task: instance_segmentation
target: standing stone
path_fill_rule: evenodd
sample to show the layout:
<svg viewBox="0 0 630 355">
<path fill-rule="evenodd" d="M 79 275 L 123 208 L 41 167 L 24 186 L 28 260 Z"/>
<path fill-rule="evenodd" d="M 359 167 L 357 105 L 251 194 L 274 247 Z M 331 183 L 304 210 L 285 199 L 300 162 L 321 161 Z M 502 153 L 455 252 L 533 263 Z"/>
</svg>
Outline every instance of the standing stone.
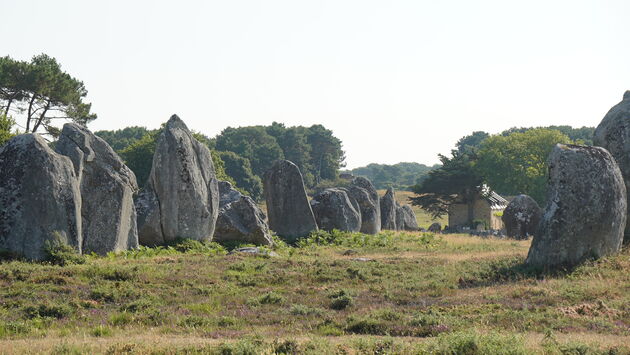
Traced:
<svg viewBox="0 0 630 355">
<path fill-rule="evenodd" d="M 395 202 L 395 208 L 396 226 L 396 230 L 404 230 L 404 213 L 401 205 L 397 202 Z"/>
<path fill-rule="evenodd" d="M 74 123 L 69 123 L 64 125 L 62 132 L 55 146 L 57 152 L 70 158 L 74 165 L 75 174 L 78 178 L 82 199 L 81 215 L 82 219 L 83 241 L 82 249 L 84 253 L 96 253 L 102 255 L 112 251 L 120 251 L 138 247 L 138 238 L 136 222 L 136 211 L 134 206 L 133 195 L 138 189 L 134 173 L 125 165 L 121 159 L 104 140 L 96 136 L 86 128 Z"/>
<path fill-rule="evenodd" d="M 379 202 L 380 206 L 381 222 L 381 229 L 388 230 L 397 230 L 396 217 L 396 203 L 393 188 L 388 188 L 384 196 L 381 197 Z"/>
<path fill-rule="evenodd" d="M 441 224 L 437 222 L 434 222 L 429 226 L 428 231 L 431 232 L 437 233 L 441 232 L 442 228 Z"/>
<path fill-rule="evenodd" d="M 33 260 L 41 260 L 45 258 L 45 243 L 56 239 L 73 247 L 80 253 L 82 244 L 81 197 L 78 182 L 70 159 L 54 152 L 43 138 L 35 134 L 24 134 L 13 138 L 0 148 L 0 248 Z"/>
<path fill-rule="evenodd" d="M 348 189 L 349 195 L 358 202 L 361 214 L 361 223 L 362 221 L 360 232 L 368 234 L 378 234 L 381 229 L 380 205 L 378 193 L 370 181 L 363 177 L 355 177 L 352 181 Z"/>
<path fill-rule="evenodd" d="M 412 231 L 418 231 L 419 228 L 415 214 L 413 210 L 410 206 L 405 204 L 397 207 L 397 226 L 399 230 Z"/>
<path fill-rule="evenodd" d="M 158 138 L 152 168 L 146 188 L 137 199 L 136 206 L 138 217 L 138 231 L 140 243 L 144 245 L 158 245 L 180 238 L 186 238 L 204 241 L 212 240 L 219 209 L 219 200 L 218 183 L 209 149 L 194 138 L 185 124 L 177 115 L 173 115 Z"/>
<path fill-rule="evenodd" d="M 294 241 L 300 238 L 308 236 L 313 231 L 318 230 L 314 215 L 308 200 L 305 189 L 302 176 L 298 167 L 288 160 L 277 160 L 265 174 L 264 179 L 264 192 L 269 220 L 269 227 L 280 236 L 290 241 Z"/>
<path fill-rule="evenodd" d="M 529 196 L 525 195 L 519 195 L 510 202 L 503 212 L 502 220 L 505 227 L 507 236 L 518 239 L 524 239 L 534 235 L 537 230 L 542 214 L 542 211 L 536 201 Z"/>
<path fill-rule="evenodd" d="M 588 258 L 597 258 L 618 252 L 621 248 L 626 220 L 626 190 L 621 172 L 610 153 L 603 148 L 557 144 L 549 158 L 549 172 L 547 196 L 547 203 L 537 232 L 534 236 L 526 262 L 530 265 L 547 268 L 574 266 Z"/>
<path fill-rule="evenodd" d="M 318 226 L 321 229 L 328 231 L 335 229 L 342 231 L 355 232 L 359 232 L 361 225 L 361 216 L 357 201 L 348 197 L 347 190 L 340 188 L 330 188 L 321 192 L 314 196 L 310 203 Z"/>
<path fill-rule="evenodd" d="M 229 182 L 223 181 L 219 181 L 220 207 L 214 235 L 214 240 L 218 242 L 224 242 L 228 241 L 233 242 L 249 243 L 259 245 L 272 245 L 273 243 L 269 229 L 265 220 L 265 215 L 250 197 L 242 195 L 239 191 L 235 190 Z"/>
<path fill-rule="evenodd" d="M 603 147 L 609 151 L 615 159 L 621 171 L 624 178 L 627 191 L 630 191 L 630 90 L 625 92 L 622 101 L 610 109 L 596 129 L 594 133 L 593 141 L 594 145 Z M 626 225 L 624 243 L 630 243 L 630 223 Z"/>
</svg>

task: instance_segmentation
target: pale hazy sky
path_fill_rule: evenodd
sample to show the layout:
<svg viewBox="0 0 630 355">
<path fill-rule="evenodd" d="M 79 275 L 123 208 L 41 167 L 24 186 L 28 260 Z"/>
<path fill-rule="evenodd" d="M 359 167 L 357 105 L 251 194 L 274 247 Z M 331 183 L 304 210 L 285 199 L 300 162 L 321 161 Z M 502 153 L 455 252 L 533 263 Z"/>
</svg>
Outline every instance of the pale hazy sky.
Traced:
<svg viewBox="0 0 630 355">
<path fill-rule="evenodd" d="M 344 143 L 348 166 L 406 161 L 436 163 L 438 153 L 448 153 L 458 138 L 479 129 L 494 133 L 513 126 L 561 125 L 595 126 L 630 86 L 630 0 L 557 1 L 553 0 L 439 1 L 298 0 L 276 1 L 56 1 L 0 0 L 0 54 L 23 60 L 43 52 L 57 58 L 67 72 L 84 81 L 99 119 L 88 126 L 93 130 L 122 128 L 133 124 L 155 128 L 175 112 L 192 128 L 213 137 L 226 127 L 282 122 L 288 125 L 310 125 L 318 122 L 333 130 Z"/>
</svg>

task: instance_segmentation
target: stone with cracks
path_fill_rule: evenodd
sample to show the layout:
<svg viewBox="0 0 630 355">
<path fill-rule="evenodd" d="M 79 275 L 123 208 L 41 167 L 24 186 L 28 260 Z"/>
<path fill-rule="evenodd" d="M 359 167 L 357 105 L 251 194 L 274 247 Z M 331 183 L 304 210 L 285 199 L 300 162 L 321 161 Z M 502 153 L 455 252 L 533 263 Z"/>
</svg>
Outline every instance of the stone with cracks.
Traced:
<svg viewBox="0 0 630 355">
<path fill-rule="evenodd" d="M 313 231 L 318 230 L 314 215 L 308 200 L 303 181 L 302 175 L 298 167 L 288 160 L 277 160 L 272 166 L 264 175 L 264 194 L 266 201 L 269 224 L 269 227 L 280 236 L 289 241 L 293 241 L 307 236 Z"/>
<path fill-rule="evenodd" d="M 44 139 L 35 134 L 24 134 L 15 137 L 0 148 L 0 248 L 32 260 L 41 260 L 45 258 L 45 247 L 48 242 L 57 241 L 70 245 L 80 253 L 82 245 L 81 196 L 73 165 L 70 159 L 53 151 Z"/>
<path fill-rule="evenodd" d="M 203 241 L 212 240 L 219 209 L 219 199 L 218 184 L 209 148 L 194 138 L 184 122 L 178 116 L 173 115 L 158 138 L 151 171 L 147 185 L 136 201 L 139 240 L 141 244 L 152 246 L 166 243 L 179 238 L 186 238 Z"/>
<path fill-rule="evenodd" d="M 594 133 L 593 141 L 594 145 L 602 147 L 608 150 L 615 159 L 622 173 L 628 194 L 630 190 L 630 90 L 625 92 L 622 101 L 610 109 L 596 129 Z M 624 243 L 630 243 L 630 223 L 626 225 Z"/>
<path fill-rule="evenodd" d="M 618 252 L 621 248 L 626 220 L 626 190 L 621 172 L 611 154 L 605 148 L 558 144 L 549 156 L 549 169 L 547 201 L 538 230 L 533 239 L 526 262 L 527 264 L 548 269 L 560 267 L 572 267 L 589 258 L 598 258 Z"/>
<path fill-rule="evenodd" d="M 534 199 L 526 195 L 519 195 L 510 202 L 503 212 L 502 218 L 506 231 L 507 236 L 517 239 L 525 239 L 535 234 L 537 230 L 542 213 L 541 209 Z"/>
<path fill-rule="evenodd" d="M 93 252 L 102 255 L 111 252 L 126 250 L 138 247 L 138 238 L 136 222 L 136 211 L 134 206 L 133 195 L 138 189 L 134 173 L 124 164 L 122 160 L 104 140 L 96 136 L 86 128 L 74 123 L 69 123 L 64 125 L 62 132 L 55 146 L 57 152 L 70 158 L 74 165 L 75 173 L 78 179 L 82 198 L 81 216 L 82 220 L 83 242 L 82 250 L 85 254 Z"/>
<path fill-rule="evenodd" d="M 248 196 L 242 195 L 239 191 L 235 190 L 229 182 L 223 181 L 219 181 L 220 207 L 214 235 L 214 240 L 218 242 L 234 242 L 249 243 L 259 245 L 273 245 L 270 231 L 266 222 L 264 214 L 253 200 Z"/>
<path fill-rule="evenodd" d="M 348 196 L 347 190 L 340 188 L 329 188 L 315 195 L 310 203 L 318 226 L 321 229 L 328 231 L 335 229 L 342 231 L 355 232 L 359 232 L 361 225 L 361 216 L 357 201 Z"/>
<path fill-rule="evenodd" d="M 394 192 L 392 188 L 388 188 L 385 194 L 381 197 L 379 202 L 380 206 L 381 222 L 381 229 L 388 230 L 398 230 L 396 221 L 397 219 L 396 212 L 397 208 L 397 204 L 395 200 Z"/>
<path fill-rule="evenodd" d="M 380 203 L 378 193 L 370 181 L 363 177 L 355 177 L 350 184 L 348 188 L 349 196 L 357 201 L 361 214 L 361 223 L 362 221 L 360 232 L 368 234 L 378 234 L 381 230 Z"/>
</svg>

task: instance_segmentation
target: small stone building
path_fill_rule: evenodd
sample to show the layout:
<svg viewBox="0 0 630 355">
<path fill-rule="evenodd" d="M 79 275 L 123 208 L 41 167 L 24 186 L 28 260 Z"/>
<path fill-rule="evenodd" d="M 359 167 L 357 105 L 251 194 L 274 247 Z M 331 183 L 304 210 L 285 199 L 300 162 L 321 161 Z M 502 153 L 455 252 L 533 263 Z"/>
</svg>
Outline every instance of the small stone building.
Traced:
<svg viewBox="0 0 630 355">
<path fill-rule="evenodd" d="M 472 217 L 472 221 L 484 221 L 485 228 L 493 230 L 500 230 L 504 228 L 502 220 L 502 214 L 509 202 L 493 190 L 477 198 L 473 206 Z M 470 227 L 469 222 L 469 215 L 468 204 L 462 203 L 456 203 L 449 206 L 448 219 L 449 228 Z"/>
</svg>

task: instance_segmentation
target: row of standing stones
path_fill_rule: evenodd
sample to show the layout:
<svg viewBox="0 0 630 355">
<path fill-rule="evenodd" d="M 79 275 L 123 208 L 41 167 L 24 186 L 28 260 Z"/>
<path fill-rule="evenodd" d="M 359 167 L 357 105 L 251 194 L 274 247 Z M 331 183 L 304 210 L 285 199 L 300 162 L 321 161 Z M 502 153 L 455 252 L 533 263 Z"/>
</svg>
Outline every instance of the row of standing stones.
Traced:
<svg viewBox="0 0 630 355">
<path fill-rule="evenodd" d="M 378 234 L 382 229 L 415 231 L 419 230 L 414 212 L 408 204 L 402 206 L 395 201 L 393 189 L 389 189 L 383 197 L 379 197 L 375 188 L 368 179 L 361 177 L 352 177 L 348 187 L 328 188 L 318 193 L 309 201 L 299 168 L 288 160 L 279 160 L 274 163 L 264 176 L 264 189 L 270 228 L 280 236 L 290 241 L 294 241 L 320 229 L 327 231 L 337 230 L 349 232 L 359 232 L 367 234 Z"/>
<path fill-rule="evenodd" d="M 263 178 L 270 226 L 252 198 L 242 195 L 227 183 L 217 181 L 209 149 L 194 139 L 186 126 L 177 116 L 172 116 L 158 140 L 149 181 L 134 203 L 133 196 L 139 189 L 135 177 L 106 142 L 79 125 L 66 123 L 54 150 L 37 134 L 18 135 L 0 149 L 0 248 L 36 260 L 44 258 L 44 247 L 47 241 L 58 237 L 81 252 L 102 254 L 135 248 L 139 245 L 158 245 L 180 238 L 227 241 L 231 240 L 268 245 L 272 243 L 270 229 L 291 242 L 319 229 L 353 231 L 375 234 L 382 229 L 417 230 L 412 209 L 395 203 L 393 189 L 380 198 L 369 179 L 354 177 L 348 187 L 327 189 L 316 195 L 309 203 L 299 169 L 290 161 L 276 161 Z M 519 237 L 534 235 L 526 264 L 548 268 L 575 265 L 588 258 L 596 258 L 619 252 L 624 240 L 630 242 L 630 232 L 626 224 L 628 212 L 626 186 L 630 178 L 630 90 L 621 102 L 610 110 L 595 131 L 594 142 L 597 147 L 558 144 L 549 156 L 547 204 L 543 211 L 529 196 L 518 196 L 506 209 L 503 217 L 509 235 Z"/>
<path fill-rule="evenodd" d="M 145 187 L 134 201 L 134 196 L 139 190 L 135 175 L 107 143 L 84 127 L 71 123 L 66 124 L 53 148 L 38 134 L 25 134 L 15 137 L 0 149 L 0 249 L 34 260 L 45 259 L 45 244 L 57 239 L 83 253 L 103 254 L 136 248 L 140 245 L 155 246 L 171 242 L 179 238 L 221 242 L 232 241 L 262 245 L 272 245 L 271 232 L 264 214 L 251 198 L 243 195 L 226 182 L 217 180 L 209 149 L 195 139 L 182 120 L 174 114 L 167 123 L 157 142 L 150 175 Z M 299 168 L 289 161 L 277 161 L 265 176 L 265 191 L 271 228 L 290 241 L 303 237 L 320 228 L 326 230 L 360 231 L 374 234 L 380 231 L 379 197 L 371 183 L 364 178 L 356 178 L 349 189 L 329 189 L 318 195 L 309 204 Z M 416 216 L 405 216 L 405 221 Z"/>
</svg>

